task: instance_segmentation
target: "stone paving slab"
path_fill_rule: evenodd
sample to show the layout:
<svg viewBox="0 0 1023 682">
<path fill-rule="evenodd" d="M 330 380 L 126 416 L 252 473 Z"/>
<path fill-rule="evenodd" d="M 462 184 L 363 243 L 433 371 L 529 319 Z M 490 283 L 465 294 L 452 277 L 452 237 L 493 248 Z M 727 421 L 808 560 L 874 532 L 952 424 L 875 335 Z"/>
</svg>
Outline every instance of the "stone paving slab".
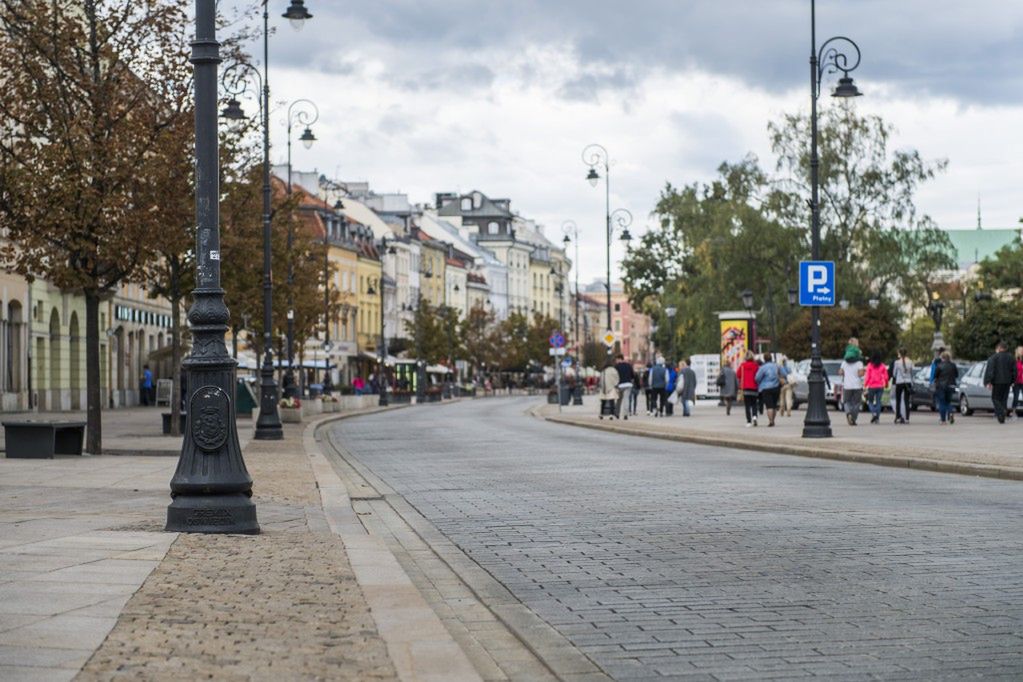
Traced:
<svg viewBox="0 0 1023 682">
<path fill-rule="evenodd" d="M 805 412 L 796 409 L 791 417 L 778 417 L 774 428 L 767 427 L 766 417 L 760 417 L 758 427 L 746 428 L 741 405 L 734 407 L 730 416 L 713 401 L 699 401 L 691 417 L 683 417 L 676 408 L 676 415 L 657 418 L 641 413 L 626 420 L 599 419 L 593 398 L 586 397 L 582 406 L 536 405 L 533 412 L 551 422 L 600 429 L 617 433 L 720 446 L 745 448 L 786 454 L 1017 480 L 1023 480 L 1023 451 L 1018 444 L 1023 435 L 1023 420 L 998 424 L 991 415 L 984 413 L 958 417 L 954 426 L 940 426 L 937 417 L 924 410 L 912 414 L 909 425 L 895 425 L 890 412 L 883 413 L 881 424 L 869 424 L 870 415 L 861 413 L 858 426 L 849 426 L 841 412 L 829 411 L 834 437 L 826 439 L 803 439 L 801 433 Z"/>
</svg>

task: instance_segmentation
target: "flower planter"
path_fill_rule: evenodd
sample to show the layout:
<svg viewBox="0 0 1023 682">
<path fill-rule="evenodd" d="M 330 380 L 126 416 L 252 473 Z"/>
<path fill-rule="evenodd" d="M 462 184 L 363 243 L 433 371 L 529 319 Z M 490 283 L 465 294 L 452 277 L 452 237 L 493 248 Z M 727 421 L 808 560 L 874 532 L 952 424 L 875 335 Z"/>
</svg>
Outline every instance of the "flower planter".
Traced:
<svg viewBox="0 0 1023 682">
<path fill-rule="evenodd" d="M 319 398 L 311 398 L 303 401 L 302 409 L 304 410 L 304 415 L 309 416 L 317 415 L 323 412 L 322 400 Z"/>
<path fill-rule="evenodd" d="M 340 412 L 340 403 L 333 401 L 325 401 L 322 403 L 323 413 L 333 413 Z"/>
<path fill-rule="evenodd" d="M 281 406 L 279 409 L 280 418 L 283 423 L 302 423 L 302 408 L 290 408 Z"/>
</svg>

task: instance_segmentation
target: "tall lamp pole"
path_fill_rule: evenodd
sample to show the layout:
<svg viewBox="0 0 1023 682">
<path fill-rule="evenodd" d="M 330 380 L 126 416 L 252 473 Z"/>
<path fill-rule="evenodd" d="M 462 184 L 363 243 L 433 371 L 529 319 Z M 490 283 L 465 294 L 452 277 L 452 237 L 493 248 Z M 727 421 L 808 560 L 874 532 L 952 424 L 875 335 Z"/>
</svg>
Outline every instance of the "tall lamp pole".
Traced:
<svg viewBox="0 0 1023 682">
<path fill-rule="evenodd" d="M 571 220 L 565 220 L 562 225 L 562 230 L 564 234 L 563 242 L 566 248 L 569 243 L 574 243 L 575 253 L 575 257 L 573 262 L 575 298 L 574 303 L 574 322 L 573 337 L 575 341 L 577 356 L 581 351 L 581 344 L 579 338 L 580 329 L 579 320 L 579 237 L 577 224 Z"/>
<path fill-rule="evenodd" d="M 387 343 L 385 321 L 385 296 L 383 258 L 385 254 L 392 255 L 396 254 L 394 247 L 390 245 L 385 236 L 381 241 L 380 257 L 381 261 L 381 276 L 378 282 L 380 290 L 380 364 L 378 386 L 379 384 L 379 406 L 389 406 L 387 393 L 388 384 L 386 372 Z M 373 296 L 375 292 L 371 283 L 367 293 Z"/>
<path fill-rule="evenodd" d="M 843 98 L 861 96 L 860 92 L 849 75 L 860 63 L 860 50 L 854 42 L 846 37 L 838 36 L 829 39 L 823 43 L 818 51 L 816 41 L 815 0 L 811 0 L 811 54 L 810 58 L 811 92 L 811 147 L 810 162 L 811 184 L 811 255 L 813 260 L 819 260 L 821 256 L 819 189 L 818 123 L 817 104 L 821 89 L 821 81 L 824 75 L 841 71 L 842 75 L 832 95 Z M 808 403 L 802 436 L 806 438 L 825 438 L 833 436 L 825 400 L 825 378 L 821 354 L 820 306 L 812 306 L 811 345 L 811 362 L 808 377 Z M 853 59 L 842 51 L 842 47 L 852 48 Z"/>
<path fill-rule="evenodd" d="M 230 533 L 259 533 L 255 504 L 251 500 L 252 480 L 245 466 L 237 434 L 234 396 L 237 364 L 228 354 L 225 339 L 229 318 L 220 276 L 218 98 L 218 65 L 221 61 L 216 32 L 216 0 L 196 0 L 195 34 L 190 60 L 194 66 L 195 126 L 196 286 L 188 316 L 193 338 L 192 350 L 183 364 L 190 393 L 187 403 L 186 428 L 178 464 L 170 483 L 172 501 L 167 510 L 166 530 L 176 532 Z"/>
<path fill-rule="evenodd" d="M 677 308 L 673 306 L 669 306 L 663 309 L 669 320 L 669 345 L 671 361 L 672 363 L 676 363 L 675 338 L 675 317 L 677 313 Z"/>
<path fill-rule="evenodd" d="M 608 332 L 612 332 L 611 271 L 611 252 L 612 240 L 615 227 L 622 229 L 621 239 L 627 243 L 631 238 L 628 228 L 632 221 L 632 214 L 625 209 L 618 209 L 612 213 L 610 206 L 610 166 L 608 150 L 601 145 L 594 143 L 585 147 L 582 153 L 583 162 L 590 167 L 586 179 L 595 188 L 601 176 L 596 168 L 602 165 L 604 169 L 605 191 L 606 249 L 606 273 L 607 277 L 606 286 L 607 292 L 606 301 Z M 612 353 L 610 345 L 607 352 Z"/>
<path fill-rule="evenodd" d="M 287 192 L 289 199 L 292 193 L 292 165 L 291 161 L 292 129 L 295 123 L 304 126 L 304 130 L 299 139 L 307 150 L 316 140 L 310 127 L 318 120 L 319 112 L 315 104 L 307 99 L 299 99 L 292 102 L 287 109 L 286 123 L 287 127 Z M 283 383 L 285 395 L 289 397 L 297 397 L 297 390 L 293 369 L 294 349 L 294 314 L 293 301 L 294 267 L 292 254 L 294 238 L 294 228 L 293 221 L 289 219 L 287 235 L 288 270 L 287 353 L 288 366 Z"/>
</svg>

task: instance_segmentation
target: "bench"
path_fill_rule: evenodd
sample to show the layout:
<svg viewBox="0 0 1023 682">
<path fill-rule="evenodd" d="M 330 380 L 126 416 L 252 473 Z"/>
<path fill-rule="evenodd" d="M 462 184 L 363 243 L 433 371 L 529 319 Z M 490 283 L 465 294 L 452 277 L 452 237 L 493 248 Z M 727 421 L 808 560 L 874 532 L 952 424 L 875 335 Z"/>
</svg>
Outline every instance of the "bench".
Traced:
<svg viewBox="0 0 1023 682">
<path fill-rule="evenodd" d="M 56 455 L 82 455 L 86 422 L 82 421 L 6 421 L 1 423 L 5 430 L 6 458 L 52 458 Z"/>
</svg>

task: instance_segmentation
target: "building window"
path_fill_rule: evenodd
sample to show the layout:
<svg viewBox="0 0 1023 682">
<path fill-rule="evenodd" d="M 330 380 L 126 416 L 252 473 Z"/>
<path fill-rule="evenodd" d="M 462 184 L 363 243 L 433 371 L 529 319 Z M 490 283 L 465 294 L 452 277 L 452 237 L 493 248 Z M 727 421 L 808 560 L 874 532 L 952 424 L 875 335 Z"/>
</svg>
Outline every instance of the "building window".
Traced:
<svg viewBox="0 0 1023 682">
<path fill-rule="evenodd" d="M 614 306 L 614 311 L 616 312 L 620 312 L 621 308 L 621 307 L 620 303 L 615 303 Z"/>
<path fill-rule="evenodd" d="M 615 320 L 615 331 L 620 331 L 621 329 L 621 321 L 619 320 Z"/>
<path fill-rule="evenodd" d="M 472 199 L 469 197 L 462 197 L 460 205 L 460 210 L 463 212 L 468 212 L 472 210 Z"/>
<path fill-rule="evenodd" d="M 495 235 L 499 233 L 499 223 L 495 221 L 488 222 L 488 234 Z"/>
</svg>

